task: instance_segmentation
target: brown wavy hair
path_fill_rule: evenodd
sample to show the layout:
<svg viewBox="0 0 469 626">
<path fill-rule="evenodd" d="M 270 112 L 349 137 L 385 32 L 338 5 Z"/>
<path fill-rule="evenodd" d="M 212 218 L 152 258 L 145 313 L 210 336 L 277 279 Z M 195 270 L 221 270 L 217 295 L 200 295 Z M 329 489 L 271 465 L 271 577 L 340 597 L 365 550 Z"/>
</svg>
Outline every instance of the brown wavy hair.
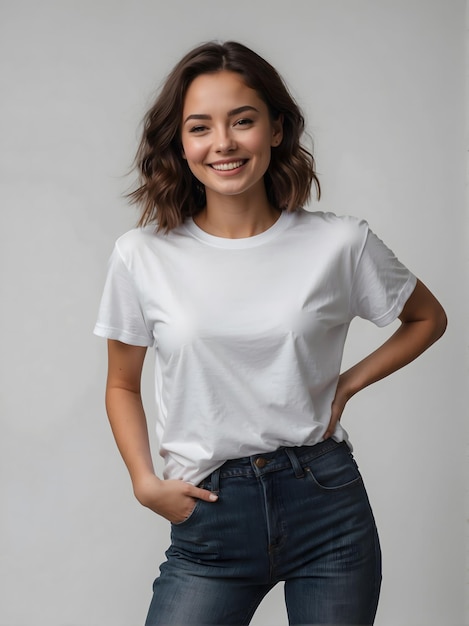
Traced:
<svg viewBox="0 0 469 626">
<path fill-rule="evenodd" d="M 314 156 L 300 143 L 305 124 L 303 115 L 275 68 L 253 51 L 239 43 L 231 41 L 225 43 L 209 42 L 197 47 L 185 55 L 174 68 L 165 81 L 155 102 L 143 119 L 143 134 L 135 159 L 135 166 L 139 174 L 138 187 L 128 195 L 130 202 L 140 206 L 141 212 L 138 227 L 156 222 L 158 229 L 168 231 L 182 223 L 186 217 L 196 215 L 205 205 L 205 189 L 194 176 L 182 156 L 181 131 L 182 114 L 186 92 L 192 81 L 201 74 L 213 73 L 225 70 L 239 73 L 248 87 L 254 89 L 266 104 L 273 120 L 283 115 L 283 139 L 279 146 L 272 149 L 270 164 L 264 178 L 268 200 L 276 209 L 293 211 L 308 202 L 314 181 L 318 200 L 320 196 L 320 185 L 316 174 Z"/>
</svg>

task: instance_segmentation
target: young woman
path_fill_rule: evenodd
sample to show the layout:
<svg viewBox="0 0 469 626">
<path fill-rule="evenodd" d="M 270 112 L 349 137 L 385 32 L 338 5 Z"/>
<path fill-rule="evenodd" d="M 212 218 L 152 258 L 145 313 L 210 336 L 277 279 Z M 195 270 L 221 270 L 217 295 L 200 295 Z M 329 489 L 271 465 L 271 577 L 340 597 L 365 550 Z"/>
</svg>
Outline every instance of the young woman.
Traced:
<svg viewBox="0 0 469 626">
<path fill-rule="evenodd" d="M 107 410 L 115 439 L 129 471 L 137 500 L 172 523 L 171 545 L 156 581 L 146 625 L 247 625 L 263 597 L 278 581 L 284 581 L 289 624 L 373 624 L 381 580 L 379 544 L 372 512 L 340 418 L 348 400 L 360 390 L 409 363 L 441 336 L 446 326 L 444 310 L 428 290 L 359 219 L 303 210 L 313 184 L 320 193 L 312 156 L 300 143 L 305 120 L 274 68 L 247 47 L 231 42 L 205 44 L 187 54 L 172 71 L 148 114 L 137 158 L 141 184 L 131 197 L 142 209 L 139 227 L 118 239 L 111 260 L 95 333 L 108 338 L 109 365 L 106 396 Z M 399 318 L 402 324 L 390 339 L 352 368 L 339 374 L 347 327 L 356 315 L 383 326 Z M 158 442 L 165 465 L 163 478 L 155 476 L 140 392 L 140 378 L 146 349 L 154 346 Z"/>
</svg>

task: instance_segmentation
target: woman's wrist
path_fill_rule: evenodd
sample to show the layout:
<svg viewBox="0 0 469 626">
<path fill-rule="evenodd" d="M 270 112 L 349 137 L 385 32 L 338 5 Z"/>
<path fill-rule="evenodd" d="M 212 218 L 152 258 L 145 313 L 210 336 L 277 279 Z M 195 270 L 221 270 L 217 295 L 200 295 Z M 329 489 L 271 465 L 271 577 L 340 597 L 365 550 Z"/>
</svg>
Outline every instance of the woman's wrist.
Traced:
<svg viewBox="0 0 469 626">
<path fill-rule="evenodd" d="M 351 399 L 361 388 L 357 381 L 357 377 L 354 373 L 353 368 L 350 369 L 340 375 L 337 387 L 338 391 L 343 398 L 347 401 Z"/>
<path fill-rule="evenodd" d="M 155 494 L 155 490 L 159 489 L 161 481 L 152 470 L 147 472 L 142 473 L 135 477 L 132 477 L 132 482 L 134 494 L 138 501 L 144 506 L 148 506 L 148 503 L 154 501 Z"/>
</svg>

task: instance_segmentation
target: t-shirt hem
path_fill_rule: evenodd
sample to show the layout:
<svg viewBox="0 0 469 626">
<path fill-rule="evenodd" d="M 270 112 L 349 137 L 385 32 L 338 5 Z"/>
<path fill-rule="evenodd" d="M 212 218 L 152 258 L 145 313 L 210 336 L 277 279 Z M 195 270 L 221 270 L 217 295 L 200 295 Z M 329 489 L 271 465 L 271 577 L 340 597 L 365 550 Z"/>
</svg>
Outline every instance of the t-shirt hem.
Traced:
<svg viewBox="0 0 469 626">
<path fill-rule="evenodd" d="M 409 277 L 401 290 L 393 307 L 384 315 L 376 319 L 371 320 L 377 327 L 383 327 L 391 323 L 399 316 L 403 309 L 406 302 L 414 290 L 418 279 L 412 274 L 410 273 Z"/>
<path fill-rule="evenodd" d="M 109 339 L 120 341 L 125 344 L 143 347 L 151 347 L 154 343 L 146 337 L 135 335 L 122 330 L 103 326 L 97 324 L 94 328 L 93 333 L 97 336 Z"/>
</svg>

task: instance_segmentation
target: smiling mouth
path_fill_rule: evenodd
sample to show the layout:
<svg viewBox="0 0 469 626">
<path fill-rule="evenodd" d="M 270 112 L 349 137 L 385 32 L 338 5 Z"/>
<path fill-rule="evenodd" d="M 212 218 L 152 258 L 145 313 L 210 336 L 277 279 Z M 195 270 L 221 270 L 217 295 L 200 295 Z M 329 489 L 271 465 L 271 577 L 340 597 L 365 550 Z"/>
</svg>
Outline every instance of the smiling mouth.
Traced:
<svg viewBox="0 0 469 626">
<path fill-rule="evenodd" d="M 240 167 L 245 164 L 248 160 L 237 160 L 239 161 L 234 161 L 225 163 L 211 164 L 212 168 L 218 171 L 227 171 L 236 169 Z"/>
</svg>

